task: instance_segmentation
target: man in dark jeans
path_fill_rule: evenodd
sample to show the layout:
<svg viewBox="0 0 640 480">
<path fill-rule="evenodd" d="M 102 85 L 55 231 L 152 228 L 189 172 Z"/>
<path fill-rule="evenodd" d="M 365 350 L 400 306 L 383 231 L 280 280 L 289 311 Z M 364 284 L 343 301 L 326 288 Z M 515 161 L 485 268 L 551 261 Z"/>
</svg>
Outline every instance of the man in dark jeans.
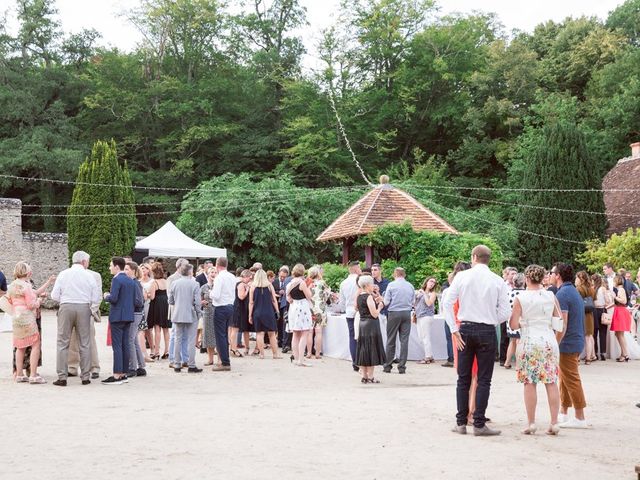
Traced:
<svg viewBox="0 0 640 480">
<path fill-rule="evenodd" d="M 286 289 L 291 280 L 288 266 L 284 265 L 279 268 L 278 277 L 273 282 L 273 286 L 278 300 L 279 314 L 277 323 L 278 331 L 278 347 L 282 348 L 282 352 L 285 353 L 289 352 L 291 348 L 291 337 L 286 330 L 286 318 L 289 305 L 286 296 Z"/>
<path fill-rule="evenodd" d="M 495 326 L 508 320 L 510 314 L 510 310 L 507 286 L 501 278 L 489 270 L 488 266 L 491 255 L 490 249 L 483 245 L 477 245 L 472 251 L 472 268 L 456 275 L 445 297 L 443 308 L 446 320 L 456 341 L 459 350 L 457 371 L 458 377 L 456 393 L 457 405 L 456 425 L 452 431 L 461 434 L 466 434 L 469 411 L 469 392 L 471 385 L 471 375 L 474 358 L 478 361 L 478 385 L 476 393 L 476 406 L 473 416 L 474 436 L 489 436 L 498 435 L 502 432 L 487 427 L 485 414 L 488 402 L 497 346 Z M 459 300 L 458 316 L 460 328 L 456 325 L 453 306 Z"/>
</svg>

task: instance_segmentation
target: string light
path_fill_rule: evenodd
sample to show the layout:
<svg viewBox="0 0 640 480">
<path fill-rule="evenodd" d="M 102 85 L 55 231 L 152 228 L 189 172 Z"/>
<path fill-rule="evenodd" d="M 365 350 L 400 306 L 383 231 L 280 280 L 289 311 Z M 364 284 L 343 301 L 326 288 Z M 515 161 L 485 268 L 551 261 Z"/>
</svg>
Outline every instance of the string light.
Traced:
<svg viewBox="0 0 640 480">
<path fill-rule="evenodd" d="M 365 182 L 371 187 L 375 187 L 372 182 L 368 179 L 355 154 L 351 147 L 350 143 L 340 117 L 337 110 L 334 99 L 332 90 L 330 87 L 328 91 L 329 95 L 329 101 L 332 109 L 335 115 L 338 126 L 347 148 L 350 153 L 355 164 Z"/>
<path fill-rule="evenodd" d="M 186 213 L 197 213 L 217 211 L 226 211 L 254 207 L 256 203 L 255 201 L 247 204 L 237 204 L 221 206 L 220 205 L 207 208 L 192 209 L 188 208 L 180 210 L 165 211 L 147 212 L 121 213 L 123 212 L 109 213 L 71 214 L 28 213 L 21 214 L 27 217 L 116 217 L 132 215 L 140 216 L 153 215 L 172 215 Z M 329 196 L 329 198 L 337 198 L 332 191 L 318 192 L 314 191 L 305 193 L 291 193 L 286 196 L 259 202 L 262 205 L 267 204 L 267 205 L 280 203 L 297 199 L 309 199 L 311 198 Z M 124 205 L 97 205 L 100 207 L 121 207 Z"/>
</svg>

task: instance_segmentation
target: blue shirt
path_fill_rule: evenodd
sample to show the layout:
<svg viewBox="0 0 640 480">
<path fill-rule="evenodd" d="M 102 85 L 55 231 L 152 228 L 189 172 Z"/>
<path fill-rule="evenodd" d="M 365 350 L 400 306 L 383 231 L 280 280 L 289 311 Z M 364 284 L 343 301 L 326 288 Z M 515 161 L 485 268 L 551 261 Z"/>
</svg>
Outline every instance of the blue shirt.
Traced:
<svg viewBox="0 0 640 480">
<path fill-rule="evenodd" d="M 388 307 L 388 311 L 393 312 L 412 311 L 414 302 L 415 291 L 413 286 L 403 278 L 399 278 L 389 283 L 384 296 L 384 304 Z"/>
<path fill-rule="evenodd" d="M 559 349 L 561 353 L 581 353 L 584 348 L 584 317 L 585 313 L 584 308 L 584 300 L 571 282 L 566 282 L 561 285 L 556 295 L 562 311 L 568 313 L 567 324 L 564 326 L 565 330 L 565 334 L 559 345 Z"/>
</svg>

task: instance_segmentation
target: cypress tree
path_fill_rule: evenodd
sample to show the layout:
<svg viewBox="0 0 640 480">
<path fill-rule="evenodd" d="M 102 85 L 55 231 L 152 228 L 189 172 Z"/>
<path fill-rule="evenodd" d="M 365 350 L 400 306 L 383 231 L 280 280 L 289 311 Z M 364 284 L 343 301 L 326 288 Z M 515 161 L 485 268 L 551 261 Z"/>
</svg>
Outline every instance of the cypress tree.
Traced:
<svg viewBox="0 0 640 480">
<path fill-rule="evenodd" d="M 601 188 L 601 180 L 587 148 L 584 135 L 576 124 L 564 121 L 559 121 L 542 128 L 542 138 L 525 168 L 522 187 L 530 189 L 592 189 L 598 191 L 588 192 L 523 192 L 520 199 L 522 204 L 544 207 L 601 212 L 605 210 Z M 605 215 L 576 213 L 532 208 L 520 208 L 516 224 L 518 229 L 577 242 L 598 238 L 603 238 L 606 226 Z M 548 266 L 558 261 L 573 262 L 576 254 L 584 250 L 584 245 L 518 232 L 518 256 L 522 264 L 537 263 Z"/>
<path fill-rule="evenodd" d="M 77 250 L 84 250 L 91 255 L 91 269 L 101 273 L 103 281 L 103 290 L 109 290 L 111 279 L 108 267 L 111 257 L 115 255 L 129 255 L 134 248 L 137 223 L 135 212 L 133 191 L 126 163 L 122 166 L 118 163 L 116 145 L 113 140 L 109 142 L 98 141 L 94 144 L 91 154 L 79 168 L 76 185 L 74 189 L 71 205 L 68 210 L 67 229 L 70 255 Z"/>
</svg>

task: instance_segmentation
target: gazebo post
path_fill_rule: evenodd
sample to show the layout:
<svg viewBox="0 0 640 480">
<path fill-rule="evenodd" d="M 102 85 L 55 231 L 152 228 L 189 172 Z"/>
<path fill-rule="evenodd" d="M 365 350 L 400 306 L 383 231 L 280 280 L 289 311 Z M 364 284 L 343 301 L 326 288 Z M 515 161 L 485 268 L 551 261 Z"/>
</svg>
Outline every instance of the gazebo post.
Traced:
<svg viewBox="0 0 640 480">
<path fill-rule="evenodd" d="M 373 246 L 369 245 L 365 245 L 365 265 L 370 268 L 373 264 L 374 250 Z"/>
<path fill-rule="evenodd" d="M 353 237 L 349 237 L 344 239 L 343 243 L 343 247 L 342 260 L 343 265 L 347 265 L 349 263 L 350 259 L 350 255 L 351 247 L 353 244 L 355 240 Z"/>
</svg>

